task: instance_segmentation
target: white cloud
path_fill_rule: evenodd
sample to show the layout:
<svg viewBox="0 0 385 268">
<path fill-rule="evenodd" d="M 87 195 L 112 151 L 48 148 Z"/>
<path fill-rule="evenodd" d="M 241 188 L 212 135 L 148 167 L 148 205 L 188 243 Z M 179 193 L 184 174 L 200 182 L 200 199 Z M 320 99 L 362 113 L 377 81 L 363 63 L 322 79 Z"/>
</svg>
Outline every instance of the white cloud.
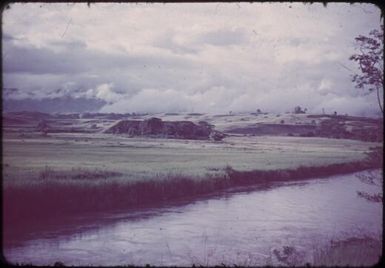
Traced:
<svg viewBox="0 0 385 268">
<path fill-rule="evenodd" d="M 323 78 L 325 79 L 322 79 L 318 88 L 318 90 L 319 94 L 323 96 L 326 95 L 332 91 L 333 87 L 334 84 L 332 80 L 327 78 Z"/>
<path fill-rule="evenodd" d="M 163 91 L 154 89 L 145 89 L 130 98 L 121 98 L 117 101 L 111 104 L 104 106 L 101 110 L 101 112 L 138 112 L 145 113 L 143 112 L 157 113 L 167 111 L 174 111 L 183 112 L 191 110 L 191 104 L 187 96 L 181 92 L 169 89 Z"/>
<path fill-rule="evenodd" d="M 121 98 L 121 94 L 117 94 L 117 93 L 113 91 L 113 83 L 106 83 L 100 85 L 94 90 L 95 96 L 95 97 L 106 101 L 107 102 L 116 102 Z"/>
</svg>

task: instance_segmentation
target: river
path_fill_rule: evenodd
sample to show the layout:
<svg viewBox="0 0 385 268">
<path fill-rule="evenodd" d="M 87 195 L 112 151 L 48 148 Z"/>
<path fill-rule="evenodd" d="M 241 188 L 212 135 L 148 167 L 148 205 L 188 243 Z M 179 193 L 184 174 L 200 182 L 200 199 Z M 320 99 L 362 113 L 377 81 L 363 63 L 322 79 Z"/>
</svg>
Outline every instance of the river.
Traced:
<svg viewBox="0 0 385 268">
<path fill-rule="evenodd" d="M 311 262 L 312 250 L 334 240 L 363 236 L 382 237 L 382 203 L 369 202 L 357 195 L 357 189 L 372 192 L 381 190 L 372 185 L 365 184 L 353 174 L 314 179 L 299 183 L 293 182 L 280 184 L 265 190 L 253 190 L 230 192 L 182 205 L 171 205 L 167 207 L 130 212 L 98 215 L 98 220 L 92 224 L 79 221 L 77 225 L 59 227 L 53 231 L 39 233 L 20 243 L 4 248 L 4 255 L 10 263 L 30 263 L 38 265 L 51 265 L 58 261 L 68 265 L 143 265 L 148 264 L 158 266 L 174 265 L 178 266 L 205 265 L 272 265 L 277 264 L 272 256 L 272 251 L 287 246 L 295 247 L 296 251 L 301 253 L 303 258 Z"/>
</svg>

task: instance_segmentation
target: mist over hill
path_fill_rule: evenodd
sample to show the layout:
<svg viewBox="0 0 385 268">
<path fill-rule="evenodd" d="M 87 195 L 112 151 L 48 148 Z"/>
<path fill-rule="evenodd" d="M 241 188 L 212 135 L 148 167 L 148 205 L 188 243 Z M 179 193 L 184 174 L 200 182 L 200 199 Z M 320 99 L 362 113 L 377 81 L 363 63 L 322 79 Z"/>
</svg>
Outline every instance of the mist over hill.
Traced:
<svg viewBox="0 0 385 268">
<path fill-rule="evenodd" d="M 366 100 L 368 96 L 361 98 L 340 98 L 333 101 L 329 104 L 315 106 L 305 100 L 298 98 L 279 98 L 275 96 L 271 96 L 263 102 L 254 96 L 249 97 L 250 101 L 250 105 L 231 105 L 227 106 L 223 105 L 213 107 L 209 96 L 200 98 L 196 98 L 184 96 L 181 92 L 173 91 L 162 92 L 148 91 L 141 92 L 131 97 L 123 95 L 115 100 L 104 98 L 66 95 L 53 97 L 48 94 L 48 97 L 36 96 L 21 96 L 17 94 L 18 89 L 4 89 L 2 94 L 3 98 L 3 112 L 12 112 L 31 111 L 47 113 L 110 113 L 119 114 L 132 113 L 143 114 L 147 113 L 151 114 L 162 113 L 198 113 L 217 114 L 250 113 L 260 111 L 279 114 L 280 113 L 293 112 L 295 107 L 299 106 L 303 109 L 306 109 L 307 113 L 322 114 L 334 114 L 358 116 L 371 117 L 381 117 L 381 113 L 376 105 L 372 105 Z M 234 100 L 226 94 L 215 96 L 215 100 L 225 104 Z M 260 105 L 252 105 L 253 99 Z"/>
<path fill-rule="evenodd" d="M 11 99 L 7 98 L 3 99 L 3 112 L 33 111 L 39 112 L 50 113 L 75 113 L 92 112 L 96 112 L 107 103 L 101 99 L 91 98 L 93 99 L 81 98 L 75 98 L 66 96 L 68 97 L 45 98 L 39 99 L 25 98 L 27 99 Z"/>
</svg>

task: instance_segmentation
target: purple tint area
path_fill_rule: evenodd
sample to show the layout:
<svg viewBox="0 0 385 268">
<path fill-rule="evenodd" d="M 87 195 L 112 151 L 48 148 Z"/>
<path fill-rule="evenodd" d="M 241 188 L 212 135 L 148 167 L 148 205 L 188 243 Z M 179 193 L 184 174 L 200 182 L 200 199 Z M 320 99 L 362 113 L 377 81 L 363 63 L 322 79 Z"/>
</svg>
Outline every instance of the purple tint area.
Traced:
<svg viewBox="0 0 385 268">
<path fill-rule="evenodd" d="M 78 221 L 75 228 L 64 226 L 54 231 L 36 235 L 18 246 L 5 248 L 5 255 L 8 260 L 14 263 L 52 264 L 59 261 L 67 265 L 124 265 L 128 264 L 141 265 L 149 264 L 154 265 L 199 265 L 240 264 L 246 260 L 255 265 L 267 265 L 272 253 L 284 245 L 289 249 L 293 248 L 303 257 L 303 261 L 311 261 L 315 247 L 325 245 L 332 241 L 348 239 L 352 237 L 370 237 L 379 238 L 382 234 L 382 204 L 369 202 L 356 194 L 358 189 L 372 193 L 378 191 L 376 187 L 364 183 L 352 174 L 320 179 L 315 179 L 305 182 L 281 183 L 270 189 L 255 191 L 245 191 L 232 194 L 228 192 L 220 196 L 191 203 L 186 205 L 168 206 L 157 209 L 116 214 L 107 213 L 97 214 L 100 220 L 91 224 Z"/>
</svg>

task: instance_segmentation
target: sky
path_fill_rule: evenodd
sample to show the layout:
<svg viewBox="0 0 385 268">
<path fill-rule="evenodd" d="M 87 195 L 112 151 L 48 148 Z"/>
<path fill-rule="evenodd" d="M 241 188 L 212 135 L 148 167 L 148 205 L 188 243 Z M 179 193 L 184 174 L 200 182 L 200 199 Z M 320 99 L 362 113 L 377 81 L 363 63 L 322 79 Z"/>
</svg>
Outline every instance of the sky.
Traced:
<svg viewBox="0 0 385 268">
<path fill-rule="evenodd" d="M 359 72 L 355 62 L 350 61 L 349 57 L 358 51 L 354 38 L 361 34 L 366 36 L 371 30 L 380 28 L 380 9 L 372 4 L 329 3 L 326 8 L 322 4 L 284 3 L 100 3 L 88 5 L 84 3 L 14 3 L 2 13 L 3 100 L 44 100 L 58 98 L 99 101 L 98 111 L 119 113 L 144 112 L 152 113 L 167 112 L 200 112 L 207 113 L 254 112 L 258 109 L 268 112 L 288 112 L 298 105 L 313 113 L 333 113 L 371 116 L 379 113 L 376 96 L 355 88 L 351 81 L 354 74 Z"/>
</svg>

